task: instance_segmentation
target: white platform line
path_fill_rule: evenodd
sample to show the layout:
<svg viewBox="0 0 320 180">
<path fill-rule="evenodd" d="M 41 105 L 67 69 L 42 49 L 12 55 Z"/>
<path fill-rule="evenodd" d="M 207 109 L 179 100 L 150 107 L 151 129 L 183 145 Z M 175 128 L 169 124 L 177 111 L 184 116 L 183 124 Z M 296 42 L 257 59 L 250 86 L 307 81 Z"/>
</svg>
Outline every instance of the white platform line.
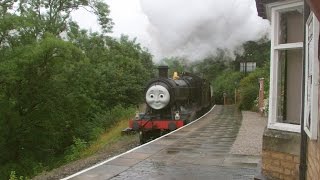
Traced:
<svg viewBox="0 0 320 180">
<path fill-rule="evenodd" d="M 124 155 L 129 153 L 135 150 L 145 146 L 155 141 L 165 137 L 166 136 L 184 128 L 196 122 L 211 112 L 216 106 L 215 104 L 209 111 L 197 119 L 186 125 L 169 133 L 164 136 L 162 136 L 153 140 L 149 142 L 134 148 L 123 153 L 119 155 L 113 157 L 97 164 L 92 166 L 88 168 L 71 175 L 60 180 L 67 180 L 74 177 L 79 175 L 90 170 L 100 166 L 117 158 Z"/>
</svg>

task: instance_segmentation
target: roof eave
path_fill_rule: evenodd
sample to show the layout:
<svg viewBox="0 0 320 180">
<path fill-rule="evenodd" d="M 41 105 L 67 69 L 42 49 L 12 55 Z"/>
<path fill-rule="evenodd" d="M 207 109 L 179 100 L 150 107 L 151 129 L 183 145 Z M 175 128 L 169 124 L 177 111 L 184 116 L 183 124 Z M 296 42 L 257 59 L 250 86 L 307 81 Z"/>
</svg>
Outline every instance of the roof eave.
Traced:
<svg viewBox="0 0 320 180">
<path fill-rule="evenodd" d="M 270 18 L 268 17 L 267 6 L 265 5 L 274 3 L 284 1 L 286 0 L 255 0 L 256 2 L 256 6 L 258 14 L 258 16 L 263 17 L 261 18 L 266 19 Z"/>
<path fill-rule="evenodd" d="M 258 16 L 262 17 L 263 19 L 267 19 L 266 11 L 265 6 L 265 2 L 262 2 L 265 0 L 255 0 L 256 2 L 256 6 L 258 14 Z"/>
</svg>

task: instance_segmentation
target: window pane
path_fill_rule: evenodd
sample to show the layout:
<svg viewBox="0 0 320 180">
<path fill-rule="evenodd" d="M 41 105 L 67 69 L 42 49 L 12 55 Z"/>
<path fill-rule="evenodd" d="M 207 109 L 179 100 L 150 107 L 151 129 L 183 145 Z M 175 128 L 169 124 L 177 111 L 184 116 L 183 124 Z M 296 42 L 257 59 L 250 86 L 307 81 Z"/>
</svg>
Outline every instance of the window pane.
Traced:
<svg viewBox="0 0 320 180">
<path fill-rule="evenodd" d="M 256 68 L 256 62 L 247 62 L 247 72 L 251 72 L 255 70 Z"/>
<path fill-rule="evenodd" d="M 295 49 L 293 50 L 283 50 L 279 51 L 278 76 L 277 105 L 277 122 L 287 123 L 294 124 L 300 124 L 301 108 L 302 86 L 302 71 L 303 67 L 302 60 L 302 49 Z"/>
<path fill-rule="evenodd" d="M 240 72 L 251 72 L 255 70 L 256 68 L 256 62 L 240 62 Z"/>
<path fill-rule="evenodd" d="M 280 11 L 279 32 L 279 44 L 302 42 L 303 42 L 303 26 L 304 28 L 303 21 L 303 7 L 301 6 L 302 7 L 281 12 Z"/>
<path fill-rule="evenodd" d="M 244 67 L 245 63 L 244 62 L 240 62 L 240 72 L 244 72 L 245 70 L 245 65 Z"/>
</svg>

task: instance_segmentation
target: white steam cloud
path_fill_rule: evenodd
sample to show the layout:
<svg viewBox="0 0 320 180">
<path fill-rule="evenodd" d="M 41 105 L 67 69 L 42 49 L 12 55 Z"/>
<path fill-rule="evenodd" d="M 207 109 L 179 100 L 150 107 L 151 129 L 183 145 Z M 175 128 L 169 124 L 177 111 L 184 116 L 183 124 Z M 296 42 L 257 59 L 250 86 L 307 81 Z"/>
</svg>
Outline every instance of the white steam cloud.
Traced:
<svg viewBox="0 0 320 180">
<path fill-rule="evenodd" d="M 213 55 L 217 52 L 217 49 L 226 49 L 232 53 L 245 42 L 251 40 L 257 40 L 266 35 L 269 29 L 269 25 L 268 21 L 258 17 L 254 0 L 166 0 L 140 0 L 142 10 L 147 17 L 150 24 L 146 29 L 151 40 L 149 47 L 156 59 L 160 59 L 164 57 L 177 56 L 184 57 L 190 60 L 194 60 L 201 59 L 208 56 Z"/>
</svg>

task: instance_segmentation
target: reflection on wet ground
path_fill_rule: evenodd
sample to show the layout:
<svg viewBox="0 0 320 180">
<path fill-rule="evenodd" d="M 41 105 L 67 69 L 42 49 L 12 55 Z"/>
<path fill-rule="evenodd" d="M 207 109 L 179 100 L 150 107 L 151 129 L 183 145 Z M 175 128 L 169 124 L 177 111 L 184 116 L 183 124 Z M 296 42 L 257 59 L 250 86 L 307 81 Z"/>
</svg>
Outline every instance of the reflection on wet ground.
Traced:
<svg viewBox="0 0 320 180">
<path fill-rule="evenodd" d="M 216 106 L 208 115 L 186 127 L 171 134 L 166 135 L 159 139 L 116 158 L 97 167 L 72 178 L 73 180 L 92 179 L 99 179 L 97 180 L 111 179 L 181 179 L 185 180 L 190 179 L 219 179 L 223 180 L 244 179 L 252 179 L 259 171 L 260 156 L 251 156 L 230 154 L 230 150 L 237 136 L 241 123 L 241 113 L 237 111 L 234 106 Z"/>
</svg>

